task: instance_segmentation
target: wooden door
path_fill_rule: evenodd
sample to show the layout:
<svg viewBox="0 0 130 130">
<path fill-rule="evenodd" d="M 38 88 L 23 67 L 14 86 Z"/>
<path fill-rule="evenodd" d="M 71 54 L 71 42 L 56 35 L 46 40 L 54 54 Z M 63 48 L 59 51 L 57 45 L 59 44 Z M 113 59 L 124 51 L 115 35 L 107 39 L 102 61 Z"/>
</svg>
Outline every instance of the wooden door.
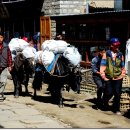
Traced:
<svg viewBox="0 0 130 130">
<path fill-rule="evenodd" d="M 49 16 L 41 16 L 40 19 L 40 43 L 42 44 L 43 41 L 51 39 L 51 21 Z"/>
</svg>

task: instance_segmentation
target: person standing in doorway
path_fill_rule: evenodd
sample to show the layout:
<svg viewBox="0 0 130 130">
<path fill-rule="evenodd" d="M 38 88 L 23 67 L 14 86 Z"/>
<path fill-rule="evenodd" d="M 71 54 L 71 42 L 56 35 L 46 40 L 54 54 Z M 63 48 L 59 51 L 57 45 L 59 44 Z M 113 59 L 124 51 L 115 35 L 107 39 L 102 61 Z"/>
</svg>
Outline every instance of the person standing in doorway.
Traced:
<svg viewBox="0 0 130 130">
<path fill-rule="evenodd" d="M 58 35 L 56 35 L 55 40 L 63 40 L 63 36 L 60 34 Z"/>
<path fill-rule="evenodd" d="M 6 84 L 7 78 L 7 69 L 5 68 L 8 68 L 8 71 L 11 72 L 12 68 L 13 65 L 11 52 L 8 45 L 4 42 L 4 34 L 3 36 L 2 32 L 0 32 L 0 92 L 1 98 L 0 99 L 3 100 L 5 99 L 3 92 Z"/>
<path fill-rule="evenodd" d="M 126 73 L 124 63 L 124 57 L 122 53 L 120 52 L 119 48 L 121 43 L 120 42 L 118 39 L 119 38 L 111 38 L 110 41 L 110 49 L 105 52 L 103 56 L 101 61 L 100 70 L 101 76 L 104 81 L 105 81 L 105 85 L 104 100 L 104 110 L 109 110 L 109 101 L 114 94 L 114 101 L 113 106 L 114 110 L 113 110 L 117 115 L 121 115 L 120 108 L 120 99 L 122 87 L 123 76 L 124 77 Z"/>
<path fill-rule="evenodd" d="M 98 48 L 98 49 L 95 53 L 95 57 L 91 59 L 93 60 L 91 61 L 92 69 L 92 76 L 94 81 L 97 86 L 97 97 L 95 109 L 98 109 L 102 107 L 103 99 L 104 86 L 104 82 L 100 74 L 100 65 L 102 57 L 105 52 L 105 48 L 101 46 L 99 47 Z"/>
</svg>

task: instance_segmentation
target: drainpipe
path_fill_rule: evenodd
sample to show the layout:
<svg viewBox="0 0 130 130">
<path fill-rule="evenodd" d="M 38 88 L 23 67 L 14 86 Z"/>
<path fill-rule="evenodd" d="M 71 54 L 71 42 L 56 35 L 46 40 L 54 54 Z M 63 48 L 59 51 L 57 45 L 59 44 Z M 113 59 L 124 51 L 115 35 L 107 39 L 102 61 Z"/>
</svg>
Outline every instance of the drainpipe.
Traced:
<svg viewBox="0 0 130 130">
<path fill-rule="evenodd" d="M 89 12 L 89 2 L 88 1 L 90 0 L 86 0 L 86 14 L 90 13 Z"/>
<path fill-rule="evenodd" d="M 114 3 L 114 9 L 117 10 L 122 10 L 122 6 L 123 2 L 122 0 L 115 0 Z"/>
</svg>

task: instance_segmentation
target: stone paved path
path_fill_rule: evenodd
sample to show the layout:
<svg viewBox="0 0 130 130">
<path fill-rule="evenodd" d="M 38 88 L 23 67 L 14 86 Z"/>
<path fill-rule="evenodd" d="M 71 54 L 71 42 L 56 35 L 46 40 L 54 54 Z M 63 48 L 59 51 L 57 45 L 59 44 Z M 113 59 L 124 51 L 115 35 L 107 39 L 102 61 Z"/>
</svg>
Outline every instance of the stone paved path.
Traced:
<svg viewBox="0 0 130 130">
<path fill-rule="evenodd" d="M 64 126 L 60 124 L 60 123 L 55 120 L 51 119 L 48 117 L 42 114 L 37 110 L 31 107 L 33 106 L 28 106 L 24 104 L 22 104 L 15 102 L 12 100 L 7 99 L 2 102 L 0 102 L 0 128 L 64 128 Z"/>
</svg>

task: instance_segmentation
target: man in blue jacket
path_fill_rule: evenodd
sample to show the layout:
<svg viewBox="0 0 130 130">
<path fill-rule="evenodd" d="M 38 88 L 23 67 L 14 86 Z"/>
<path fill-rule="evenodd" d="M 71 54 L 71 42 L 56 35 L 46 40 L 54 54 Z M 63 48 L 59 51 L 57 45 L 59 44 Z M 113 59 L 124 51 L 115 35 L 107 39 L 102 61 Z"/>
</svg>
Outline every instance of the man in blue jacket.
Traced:
<svg viewBox="0 0 130 130">
<path fill-rule="evenodd" d="M 94 81 L 97 86 L 97 96 L 96 107 L 95 108 L 97 109 L 102 107 L 103 100 L 103 96 L 104 82 L 101 76 L 100 75 L 100 65 L 103 54 L 105 52 L 105 48 L 100 46 L 99 48 L 98 46 L 98 50 L 94 52 L 96 56 L 92 59 L 91 63 L 92 67 L 92 71 L 93 75 L 92 73 L 93 79 Z"/>
</svg>

